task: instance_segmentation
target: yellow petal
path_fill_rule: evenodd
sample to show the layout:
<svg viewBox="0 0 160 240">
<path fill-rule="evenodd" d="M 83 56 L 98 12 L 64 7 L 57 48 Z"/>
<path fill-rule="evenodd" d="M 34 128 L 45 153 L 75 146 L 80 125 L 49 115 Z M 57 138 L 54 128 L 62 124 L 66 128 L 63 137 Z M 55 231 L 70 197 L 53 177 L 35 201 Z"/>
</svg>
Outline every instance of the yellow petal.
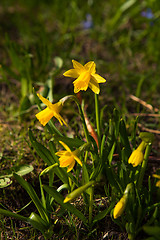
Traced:
<svg viewBox="0 0 160 240">
<path fill-rule="evenodd" d="M 156 187 L 160 187 L 160 180 L 158 180 L 156 184 Z"/>
<path fill-rule="evenodd" d="M 61 141 L 58 142 L 69 152 L 71 152 L 70 148 L 63 142 Z"/>
<path fill-rule="evenodd" d="M 93 62 L 95 61 L 91 61 L 89 62 L 84 65 L 84 68 L 92 74 L 94 74 L 96 71 L 96 64 Z"/>
<path fill-rule="evenodd" d="M 75 160 L 82 166 L 82 163 L 80 159 L 75 155 L 74 156 Z"/>
<path fill-rule="evenodd" d="M 63 155 L 65 155 L 63 154 L 67 151 L 64 150 L 60 151 L 59 151 L 54 154 L 61 157 Z"/>
<path fill-rule="evenodd" d="M 78 62 L 74 60 L 72 60 L 73 66 L 79 75 L 84 71 L 85 71 L 85 69 L 83 65 Z"/>
<path fill-rule="evenodd" d="M 156 178 L 160 179 L 160 175 L 155 174 L 151 175 Z"/>
<path fill-rule="evenodd" d="M 73 161 L 69 166 L 67 170 L 67 172 L 70 172 L 73 168 L 75 164 L 75 161 Z"/>
<path fill-rule="evenodd" d="M 57 114 L 55 111 L 54 115 L 58 120 L 62 126 L 64 123 L 67 127 L 68 125 L 65 120 L 64 120 L 60 114 Z"/>
<path fill-rule="evenodd" d="M 48 107 L 51 108 L 53 104 L 47 99 L 42 96 L 38 93 L 37 94 L 37 95 L 42 102 Z"/>
<path fill-rule="evenodd" d="M 93 73 L 91 74 L 93 78 L 95 78 L 98 83 L 102 83 L 106 82 L 106 80 L 98 74 L 94 73 L 93 75 Z"/>
<path fill-rule="evenodd" d="M 67 71 L 63 74 L 63 75 L 67 77 L 78 78 L 79 76 L 78 71 L 77 73 L 76 69 L 71 69 Z"/>
<path fill-rule="evenodd" d="M 54 115 L 54 112 L 48 107 L 46 108 L 37 114 L 35 115 L 42 125 L 45 126 Z"/>
<path fill-rule="evenodd" d="M 91 78 L 90 82 L 89 83 L 89 87 L 95 94 L 99 94 L 100 90 L 99 84 L 98 84 L 94 78 Z"/>
</svg>

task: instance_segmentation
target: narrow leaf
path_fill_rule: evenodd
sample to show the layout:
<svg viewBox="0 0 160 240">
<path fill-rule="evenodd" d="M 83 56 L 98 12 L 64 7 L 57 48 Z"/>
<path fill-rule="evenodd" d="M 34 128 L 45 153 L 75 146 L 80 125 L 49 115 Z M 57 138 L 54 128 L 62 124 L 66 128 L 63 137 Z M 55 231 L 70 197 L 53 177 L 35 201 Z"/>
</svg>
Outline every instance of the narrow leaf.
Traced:
<svg viewBox="0 0 160 240">
<path fill-rule="evenodd" d="M 63 208 L 67 210 L 78 217 L 78 218 L 82 220 L 85 225 L 87 225 L 87 220 L 83 214 L 77 209 L 72 205 L 69 203 L 65 203 L 63 202 L 64 200 L 63 196 L 59 193 L 53 188 L 46 185 L 44 185 L 44 188 L 46 192 L 50 194 L 50 195 L 54 197 L 55 201 L 60 204 Z"/>
<path fill-rule="evenodd" d="M 20 176 L 14 173 L 13 175 L 15 178 L 27 192 L 32 200 L 33 200 L 34 203 L 42 218 L 46 221 L 48 221 L 48 217 L 42 204 L 35 191 L 31 185 L 27 182 Z"/>
</svg>

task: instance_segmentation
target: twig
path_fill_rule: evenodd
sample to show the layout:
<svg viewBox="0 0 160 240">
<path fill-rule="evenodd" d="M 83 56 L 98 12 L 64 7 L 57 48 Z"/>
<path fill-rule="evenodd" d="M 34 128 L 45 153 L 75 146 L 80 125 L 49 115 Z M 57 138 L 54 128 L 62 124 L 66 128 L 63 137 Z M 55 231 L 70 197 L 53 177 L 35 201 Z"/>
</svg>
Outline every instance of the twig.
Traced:
<svg viewBox="0 0 160 240">
<path fill-rule="evenodd" d="M 142 130 L 153 133 L 158 134 L 160 134 L 160 131 L 152 129 L 147 128 L 143 126 L 141 125 L 143 124 L 138 123 L 138 125 Z"/>
<path fill-rule="evenodd" d="M 154 118 L 159 117 L 160 117 L 160 114 L 155 114 L 141 113 L 130 113 L 129 115 L 137 116 L 144 117 L 156 117 Z"/>
<path fill-rule="evenodd" d="M 147 103 L 141 99 L 131 94 L 128 96 L 134 101 L 138 102 L 139 103 L 150 110 L 152 112 L 154 111 L 157 112 L 160 110 L 157 108 L 153 108 L 153 106 L 152 105 Z"/>
</svg>

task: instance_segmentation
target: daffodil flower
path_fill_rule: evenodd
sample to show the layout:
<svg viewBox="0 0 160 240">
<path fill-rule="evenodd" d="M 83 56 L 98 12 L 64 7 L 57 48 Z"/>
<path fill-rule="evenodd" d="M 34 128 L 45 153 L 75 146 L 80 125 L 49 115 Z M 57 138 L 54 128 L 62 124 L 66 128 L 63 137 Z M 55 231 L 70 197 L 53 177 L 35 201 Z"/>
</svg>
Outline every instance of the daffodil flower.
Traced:
<svg viewBox="0 0 160 240">
<path fill-rule="evenodd" d="M 65 72 L 63 75 L 67 77 L 78 78 L 73 82 L 74 86 L 74 92 L 77 93 L 81 90 L 87 91 L 88 87 L 96 94 L 99 94 L 100 90 L 99 83 L 103 83 L 107 81 L 102 77 L 100 75 L 96 74 L 96 65 L 93 60 L 85 64 L 84 66 L 78 62 L 74 60 L 72 60 L 73 65 L 74 69 L 71 69 Z"/>
<path fill-rule="evenodd" d="M 143 140 L 140 145 L 139 145 L 137 149 L 134 150 L 128 160 L 128 163 L 132 164 L 134 168 L 135 167 L 137 166 L 143 161 L 144 157 L 143 152 L 146 146 L 146 144 Z"/>
<path fill-rule="evenodd" d="M 66 150 L 67 151 L 60 151 L 56 152 L 56 155 L 60 157 L 59 159 L 60 165 L 60 167 L 68 167 L 67 172 L 70 172 L 73 168 L 75 164 L 75 159 L 82 167 L 82 163 L 78 156 L 79 156 L 81 151 L 78 149 L 74 151 L 69 150 L 71 149 L 64 143 L 65 142 L 59 141 L 63 146 Z"/>
<path fill-rule="evenodd" d="M 36 95 L 40 98 L 40 100 L 48 107 L 46 108 L 37 114 L 35 115 L 42 125 L 45 126 L 49 121 L 52 117 L 53 117 L 57 118 L 61 125 L 65 124 L 67 127 L 67 124 L 64 119 L 63 119 L 59 113 L 62 109 L 63 102 L 60 101 L 54 104 L 53 104 L 47 99 L 43 97 L 39 94 Z"/>
<path fill-rule="evenodd" d="M 125 196 L 125 194 L 116 205 L 114 209 L 113 214 L 114 219 L 115 219 L 121 216 L 124 210 L 125 210 L 127 199 Z"/>
</svg>

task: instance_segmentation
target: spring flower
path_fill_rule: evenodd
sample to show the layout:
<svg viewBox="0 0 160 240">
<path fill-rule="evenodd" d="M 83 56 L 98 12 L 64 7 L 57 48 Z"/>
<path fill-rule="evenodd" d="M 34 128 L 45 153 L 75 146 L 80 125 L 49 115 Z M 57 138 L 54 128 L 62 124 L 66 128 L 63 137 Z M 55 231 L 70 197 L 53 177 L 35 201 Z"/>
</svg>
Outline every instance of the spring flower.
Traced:
<svg viewBox="0 0 160 240">
<path fill-rule="evenodd" d="M 53 104 L 47 99 L 43 97 L 39 94 L 36 95 L 40 98 L 40 100 L 48 107 L 46 108 L 37 114 L 36 115 L 37 118 L 44 127 L 54 115 L 55 119 L 56 117 L 62 126 L 64 123 L 67 127 L 67 124 L 64 119 L 63 119 L 59 113 L 62 109 L 63 102 L 62 101 L 56 102 L 58 103 Z"/>
<path fill-rule="evenodd" d="M 146 144 L 143 140 L 140 145 L 139 145 L 137 149 L 134 150 L 128 160 L 128 163 L 132 164 L 134 168 L 135 167 L 137 166 L 143 161 L 144 157 L 143 152 L 146 146 Z"/>
<path fill-rule="evenodd" d="M 113 214 L 114 219 L 115 219 L 122 215 L 123 211 L 125 210 L 127 199 L 124 194 L 123 196 L 120 200 L 116 205 L 114 209 Z"/>
<path fill-rule="evenodd" d="M 153 14 L 151 9 L 149 8 L 147 8 L 147 10 L 142 12 L 141 15 L 146 18 L 149 19 L 153 19 L 154 18 L 154 14 Z"/>
<path fill-rule="evenodd" d="M 160 179 L 160 175 L 155 174 L 151 175 L 156 178 Z M 160 187 L 160 180 L 159 180 L 156 182 L 156 186 L 159 187 Z"/>
<path fill-rule="evenodd" d="M 67 195 L 63 202 L 66 203 L 76 198 L 84 192 L 85 190 L 93 185 L 94 185 L 95 182 L 93 181 L 89 181 L 89 182 L 82 186 L 76 189 L 72 192 Z"/>
<path fill-rule="evenodd" d="M 91 14 L 86 14 L 86 20 L 82 22 L 83 26 L 84 31 L 85 30 L 90 29 L 93 27 L 93 23 L 92 16 Z"/>
<path fill-rule="evenodd" d="M 78 78 L 73 82 L 74 86 L 74 92 L 77 93 L 81 90 L 82 90 L 86 91 L 88 88 L 89 87 L 94 93 L 99 94 L 100 90 L 99 83 L 103 83 L 107 81 L 102 77 L 100 75 L 96 74 L 96 65 L 93 60 L 85 64 L 84 66 L 78 62 L 74 60 L 72 60 L 73 65 L 74 69 L 71 69 L 65 72 L 63 75 L 67 77 Z"/>
<path fill-rule="evenodd" d="M 63 146 L 66 150 L 67 151 L 59 151 L 55 154 L 61 158 L 59 158 L 60 166 L 61 167 L 68 167 L 67 172 L 70 172 L 73 168 L 75 164 L 75 159 L 82 167 L 82 163 L 78 156 L 79 156 L 81 151 L 78 149 L 72 152 L 70 149 L 64 142 L 60 141 L 59 141 Z"/>
</svg>

